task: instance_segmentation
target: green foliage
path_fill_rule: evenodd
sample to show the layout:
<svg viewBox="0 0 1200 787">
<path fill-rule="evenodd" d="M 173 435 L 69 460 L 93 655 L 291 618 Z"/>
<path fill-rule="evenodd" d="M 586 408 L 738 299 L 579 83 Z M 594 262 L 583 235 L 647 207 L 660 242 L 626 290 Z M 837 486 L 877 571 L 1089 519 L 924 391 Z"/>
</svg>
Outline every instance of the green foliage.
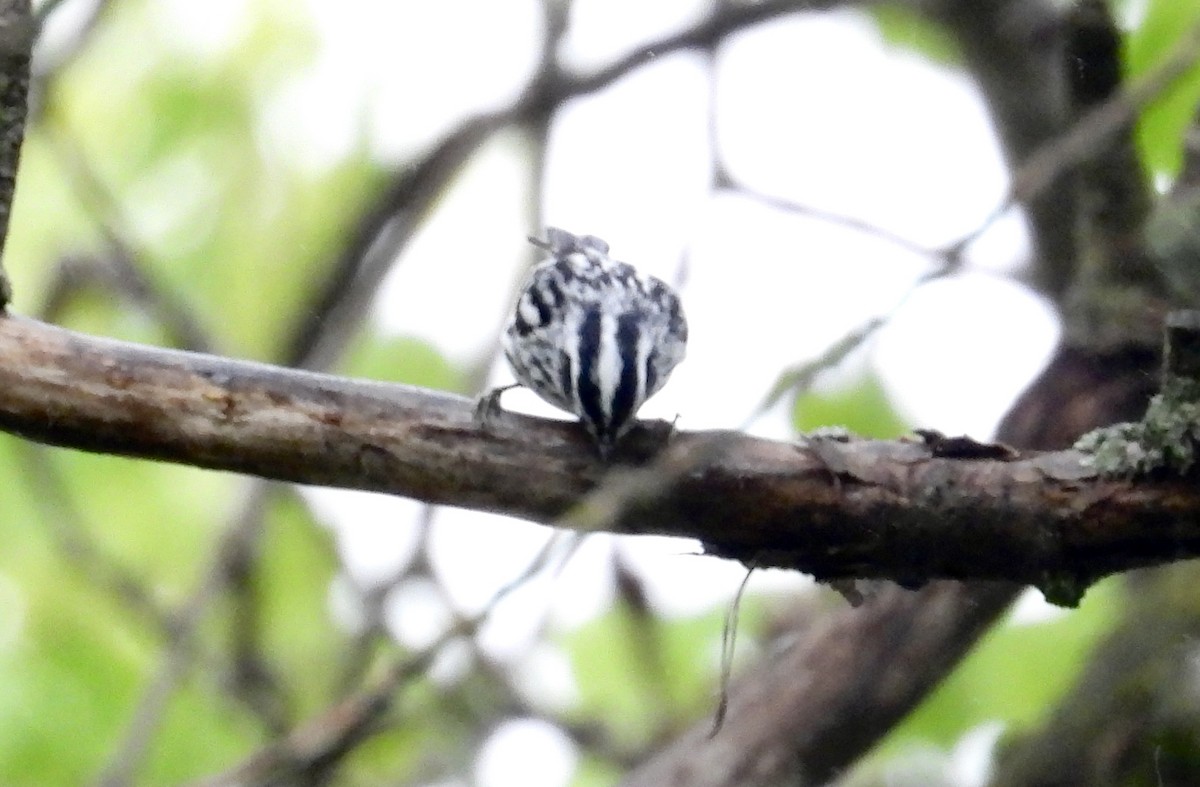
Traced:
<svg viewBox="0 0 1200 787">
<path fill-rule="evenodd" d="M 420 778 L 419 766 L 438 758 L 446 749 L 449 742 L 465 748 L 470 737 L 467 730 L 445 726 L 446 715 L 426 703 L 406 706 L 405 717 L 369 739 L 355 750 L 347 762 L 346 772 L 354 774 L 355 784 L 372 785 L 414 781 Z"/>
<path fill-rule="evenodd" d="M 5 264 L 15 284 L 17 310 L 38 311 L 64 256 L 109 260 L 113 234 L 127 244 L 138 268 L 195 314 L 218 352 L 271 359 L 344 242 L 348 227 L 380 185 L 382 175 L 362 150 L 319 169 L 303 167 L 267 145 L 263 135 L 264 102 L 313 57 L 315 42 L 290 3 L 254 3 L 248 27 L 228 49 L 214 55 L 185 55 L 162 27 L 160 3 L 124 0 L 107 9 L 87 47 L 50 82 L 41 113 L 30 120 Z M 49 449 L 35 453 L 15 438 L 0 437 L 0 469 L 11 482 L 1 486 L 0 615 L 0 784 L 78 784 L 91 782 L 117 752 L 138 703 L 160 668 L 168 644 L 163 621 L 124 600 L 121 570 L 145 589 L 164 614 L 177 610 L 204 580 L 214 546 L 231 525 L 248 482 L 233 476 L 159 463 Z M 246 602 L 259 624 L 257 648 L 281 687 L 282 710 L 290 723 L 329 704 L 347 641 L 332 619 L 326 599 L 337 562 L 328 536 L 293 493 L 280 491 L 264 523 Z M 138 779 L 153 784 L 177 783 L 226 769 L 270 740 L 263 722 L 221 682 L 230 675 L 231 616 L 226 596 L 216 598 L 198 630 L 197 665 L 186 670 L 149 745 Z M 174 340 L 155 317 L 104 286 L 92 286 L 75 293 L 55 320 L 77 330 L 160 344 Z M 427 384 L 455 384 L 450 368 L 426 347 L 375 349 L 370 371 Z"/>
<path fill-rule="evenodd" d="M 1016 625 L 1008 624 L 995 627 L 934 693 L 889 735 L 876 754 L 884 758 L 914 744 L 930 744 L 949 749 L 963 732 L 989 721 L 999 721 L 1017 728 L 1035 723 L 1070 686 L 1087 654 L 1113 622 L 1120 608 L 1120 578 L 1104 581 L 1091 588 L 1078 608 L 1059 618 L 1045 623 Z"/>
<path fill-rule="evenodd" d="M 312 519 L 307 508 L 294 493 L 286 493 L 272 507 L 258 552 L 259 563 L 253 576 L 256 583 L 253 596 L 258 603 L 257 616 L 261 625 L 262 646 L 271 657 L 271 664 L 291 699 L 291 710 L 302 717 L 315 712 L 326 704 L 339 676 L 340 655 L 347 649 L 347 640 L 333 624 L 328 603 L 329 586 L 339 568 L 329 534 Z"/>
<path fill-rule="evenodd" d="M 244 709 L 235 705 L 228 694 L 212 683 L 213 674 L 194 676 L 173 696 L 142 773 L 146 784 L 177 784 L 207 775 L 221 772 L 247 755 L 253 745 L 266 743 L 262 731 L 247 715 Z"/>
<path fill-rule="evenodd" d="M 860 436 L 881 439 L 894 438 L 909 432 L 910 428 L 891 405 L 885 390 L 876 376 L 868 373 L 852 383 L 830 391 L 810 391 L 797 398 L 794 405 L 793 416 L 795 428 L 801 432 L 808 432 L 822 427 L 841 426 Z"/>
<path fill-rule="evenodd" d="M 585 757 L 580 760 L 573 779 L 571 783 L 572 787 L 606 787 L 620 782 L 623 772 L 612 765 L 597 758 L 591 757 Z"/>
<path fill-rule="evenodd" d="M 149 666 L 152 639 L 107 594 L 98 594 L 95 585 L 73 563 L 62 561 L 56 551 L 46 522 L 24 484 L 6 484 L 0 487 L 0 502 L 6 514 L 0 521 L 5 549 L 0 552 L 0 713 L 0 784 L 56 784 L 85 783 L 104 762 Z M 5 440 L 1 462 L 9 479 L 23 478 L 11 440 Z"/>
<path fill-rule="evenodd" d="M 401 383 L 433 389 L 462 392 L 465 386 L 461 372 L 452 366 L 438 350 L 427 342 L 409 337 L 383 337 L 361 333 L 348 353 L 340 371 L 351 376 Z"/>
<path fill-rule="evenodd" d="M 23 622 L 17 637 L 7 643 L 0 661 L 5 689 L 0 695 L 0 782 L 12 784 L 32 783 L 55 784 L 85 783 L 106 758 L 143 679 L 148 655 L 145 642 L 121 620 L 109 599 L 96 599 L 93 587 L 72 575 L 45 576 L 28 571 L 18 581 L 25 597 L 20 605 Z"/>
<path fill-rule="evenodd" d="M 712 686 L 717 673 L 720 639 L 724 616 L 724 609 L 691 619 L 667 621 L 633 611 L 620 603 L 609 612 L 562 639 L 572 664 L 581 696 L 576 713 L 583 719 L 603 722 L 617 740 L 633 745 L 673 724 L 715 708 Z M 743 622 L 748 617 L 743 609 Z"/>
<path fill-rule="evenodd" d="M 305 172 L 278 152 L 264 148 L 262 120 L 264 102 L 314 49 L 310 33 L 290 22 L 295 10 L 260 8 L 256 25 L 217 61 L 184 58 L 150 29 L 152 6 L 125 1 L 116 5 L 104 30 L 56 82 L 40 122 L 31 124 L 22 167 L 22 187 L 16 208 L 23 220 L 15 224 L 8 262 L 19 293 L 30 292 L 29 278 L 46 281 L 46 260 L 64 252 L 106 252 L 95 216 L 115 225 L 157 281 L 199 313 L 203 326 L 217 337 L 216 348 L 237 356 L 272 358 L 277 340 L 307 307 L 314 283 L 345 239 L 347 228 L 381 181 L 377 168 L 361 152 L 319 172 Z M 113 194 L 132 215 L 111 215 Z M 144 340 L 142 333 L 114 330 L 115 335 Z M 134 58 L 128 50 L 131 39 L 143 42 Z M 27 204 L 38 204 L 46 211 L 37 216 Z M 83 206 L 72 191 L 91 196 Z M 38 193 L 43 183 L 50 184 L 48 194 Z"/>
<path fill-rule="evenodd" d="M 85 515 L 84 524 L 93 539 L 103 544 L 109 556 L 147 580 L 165 602 L 176 602 L 192 590 L 197 578 L 197 555 L 206 554 L 216 534 L 214 529 L 222 516 L 232 513 L 236 499 L 232 477 L 186 467 L 75 452 L 56 452 L 47 460 L 59 466 L 70 504 Z"/>
<path fill-rule="evenodd" d="M 1178 173 L 1182 163 L 1184 133 L 1193 120 L 1200 97 L 1200 62 L 1196 62 L 1172 88 L 1150 103 L 1140 116 L 1137 127 L 1137 142 L 1144 160 L 1154 173 L 1172 175 Z M 1176 0 L 1149 0 L 1144 20 L 1127 38 L 1126 46 L 1128 78 L 1134 80 L 1143 77 L 1165 62 L 1200 23 L 1200 3 Z"/>
<path fill-rule="evenodd" d="M 956 66 L 961 60 L 958 47 L 945 30 L 902 5 L 884 3 L 869 8 L 868 12 L 873 19 L 883 39 L 888 45 L 901 49 L 911 50 L 934 62 Z"/>
<path fill-rule="evenodd" d="M 282 690 L 287 712 L 301 718 L 324 707 L 338 675 L 339 656 L 347 646 L 343 636 L 332 626 L 326 601 L 329 584 L 337 568 L 326 532 L 315 524 L 294 494 L 280 490 L 270 508 L 256 554 L 260 557 L 253 575 L 254 588 L 246 597 L 254 606 L 252 614 L 259 624 L 257 643 L 266 657 L 266 666 Z M 199 672 L 174 698 L 146 770 L 149 783 L 175 783 L 224 770 L 266 740 L 265 731 L 248 710 L 229 693 L 215 690 L 212 671 Z"/>
</svg>

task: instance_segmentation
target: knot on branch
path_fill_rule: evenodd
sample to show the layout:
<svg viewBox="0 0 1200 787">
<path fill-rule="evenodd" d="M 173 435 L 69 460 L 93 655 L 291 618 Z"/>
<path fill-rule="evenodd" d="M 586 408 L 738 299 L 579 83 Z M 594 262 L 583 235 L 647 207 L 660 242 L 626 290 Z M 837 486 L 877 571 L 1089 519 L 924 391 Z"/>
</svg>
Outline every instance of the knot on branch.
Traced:
<svg viewBox="0 0 1200 787">
<path fill-rule="evenodd" d="M 1089 432 L 1076 443 L 1075 448 L 1087 455 L 1083 461 L 1103 476 L 1140 476 L 1165 473 L 1184 475 L 1192 469 L 1200 452 L 1200 310 L 1173 311 L 1166 319 L 1163 381 L 1160 393 L 1153 397 L 1141 421 L 1114 425 Z"/>
</svg>

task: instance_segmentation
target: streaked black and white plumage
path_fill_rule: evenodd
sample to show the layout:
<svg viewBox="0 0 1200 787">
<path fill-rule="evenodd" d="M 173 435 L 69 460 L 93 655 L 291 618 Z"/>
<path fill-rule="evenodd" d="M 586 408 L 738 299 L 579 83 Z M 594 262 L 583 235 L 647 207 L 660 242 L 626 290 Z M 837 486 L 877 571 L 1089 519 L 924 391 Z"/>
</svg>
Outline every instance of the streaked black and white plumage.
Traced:
<svg viewBox="0 0 1200 787">
<path fill-rule="evenodd" d="M 637 409 L 664 385 L 670 373 L 685 355 L 687 325 L 678 296 L 667 284 L 652 276 L 639 274 L 631 265 L 611 259 L 607 242 L 593 236 L 577 236 L 557 228 L 548 228 L 548 242 L 534 242 L 550 251 L 550 257 L 533 268 L 502 339 L 504 352 L 519 384 L 529 388 L 550 403 L 577 416 L 596 442 L 601 456 L 607 456 L 619 438 L 634 424 Z"/>
</svg>

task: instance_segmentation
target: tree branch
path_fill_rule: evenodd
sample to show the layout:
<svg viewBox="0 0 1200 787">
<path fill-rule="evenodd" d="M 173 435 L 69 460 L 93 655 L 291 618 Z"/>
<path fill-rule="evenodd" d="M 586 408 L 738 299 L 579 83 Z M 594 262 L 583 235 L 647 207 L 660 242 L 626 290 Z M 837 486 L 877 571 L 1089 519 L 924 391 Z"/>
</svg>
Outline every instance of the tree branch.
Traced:
<svg viewBox="0 0 1200 787">
<path fill-rule="evenodd" d="M 621 472 L 596 489 L 606 471 L 577 425 L 505 413 L 484 429 L 473 421 L 473 404 L 462 397 L 95 338 L 18 317 L 0 318 L 0 428 L 37 440 L 92 451 L 165 460 L 289 481 L 387 492 L 430 502 L 498 512 L 566 527 L 689 536 L 703 540 L 713 554 L 802 570 L 824 579 L 873 576 L 915 585 L 930 579 L 1002 579 L 1066 591 L 1118 570 L 1200 555 L 1200 490 L 1187 478 L 1135 482 L 1097 478 L 1078 451 L 1023 454 L 969 443 L 949 451 L 941 440 L 891 442 L 816 438 L 794 445 L 726 433 L 675 434 L 647 473 L 634 473 L 635 485 Z M 621 460 L 643 463 L 663 444 L 666 426 L 656 421 L 640 427 L 623 446 Z M 605 518 L 588 515 L 599 507 L 612 511 Z"/>
<path fill-rule="evenodd" d="M 31 51 L 35 32 L 29 0 L 0 0 L 0 251 L 2 251 L 7 237 L 15 186 L 15 179 L 23 140 L 28 101 Z M 11 286 L 4 271 L 0 267 L 0 309 L 6 306 L 11 298 Z"/>
<path fill-rule="evenodd" d="M 843 608 L 826 624 L 789 632 L 797 644 L 786 654 L 756 666 L 731 689 L 730 714 L 720 736 L 706 740 L 712 722 L 705 718 L 683 737 L 693 745 L 672 744 L 630 775 L 631 784 L 639 783 L 643 769 L 653 776 L 642 784 L 687 784 L 695 774 L 726 774 L 728 780 L 708 779 L 710 785 L 825 783 L 849 766 L 943 678 L 991 623 L 995 622 L 1021 590 L 1020 586 L 992 583 L 935 583 L 914 594 L 893 586 L 873 598 L 862 608 Z M 1018 446 L 1054 450 L 1069 446 L 1085 431 L 1120 420 L 1139 418 L 1150 398 L 1158 354 L 1154 348 L 1130 347 L 1122 353 L 1095 354 L 1079 347 L 1062 347 L 1045 371 L 1022 395 L 999 427 L 1000 438 Z M 724 733 L 735 734 L 742 749 L 756 752 L 761 762 L 773 760 L 793 769 L 769 772 L 757 781 L 729 767 Z M 802 679 L 807 690 L 787 693 L 789 704 L 773 703 L 752 713 L 753 703 L 743 704 L 741 696 L 764 697 L 791 687 Z M 853 654 L 852 669 L 818 671 L 820 681 L 804 679 L 812 670 L 836 663 L 847 653 Z M 887 630 L 897 636 L 878 637 L 879 627 L 854 622 L 861 616 L 888 621 Z M 841 694 L 853 700 L 835 704 L 829 699 Z M 906 647 L 908 639 L 921 638 L 920 647 Z M 932 635 L 923 633 L 930 624 L 937 628 Z M 741 724 L 751 724 L 751 731 L 742 732 Z"/>
</svg>

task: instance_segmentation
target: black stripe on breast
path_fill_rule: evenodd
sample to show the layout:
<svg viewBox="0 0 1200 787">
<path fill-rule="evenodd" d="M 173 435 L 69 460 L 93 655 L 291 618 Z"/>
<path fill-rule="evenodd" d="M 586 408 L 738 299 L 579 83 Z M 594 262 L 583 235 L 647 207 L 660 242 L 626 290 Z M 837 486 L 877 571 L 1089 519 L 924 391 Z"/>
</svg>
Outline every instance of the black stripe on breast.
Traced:
<svg viewBox="0 0 1200 787">
<path fill-rule="evenodd" d="M 621 373 L 612 404 L 611 422 L 613 434 L 633 416 L 636 405 L 638 386 L 637 344 L 639 337 L 641 320 L 639 312 L 633 311 L 619 315 L 617 323 L 616 340 L 621 361 Z"/>
<path fill-rule="evenodd" d="M 593 308 L 585 312 L 580 331 L 578 353 L 579 360 L 578 379 L 578 400 L 582 410 L 581 416 L 593 425 L 597 435 L 607 434 L 608 423 L 601 400 L 601 393 L 598 383 L 597 367 L 601 337 L 601 315 L 599 309 Z"/>
</svg>

